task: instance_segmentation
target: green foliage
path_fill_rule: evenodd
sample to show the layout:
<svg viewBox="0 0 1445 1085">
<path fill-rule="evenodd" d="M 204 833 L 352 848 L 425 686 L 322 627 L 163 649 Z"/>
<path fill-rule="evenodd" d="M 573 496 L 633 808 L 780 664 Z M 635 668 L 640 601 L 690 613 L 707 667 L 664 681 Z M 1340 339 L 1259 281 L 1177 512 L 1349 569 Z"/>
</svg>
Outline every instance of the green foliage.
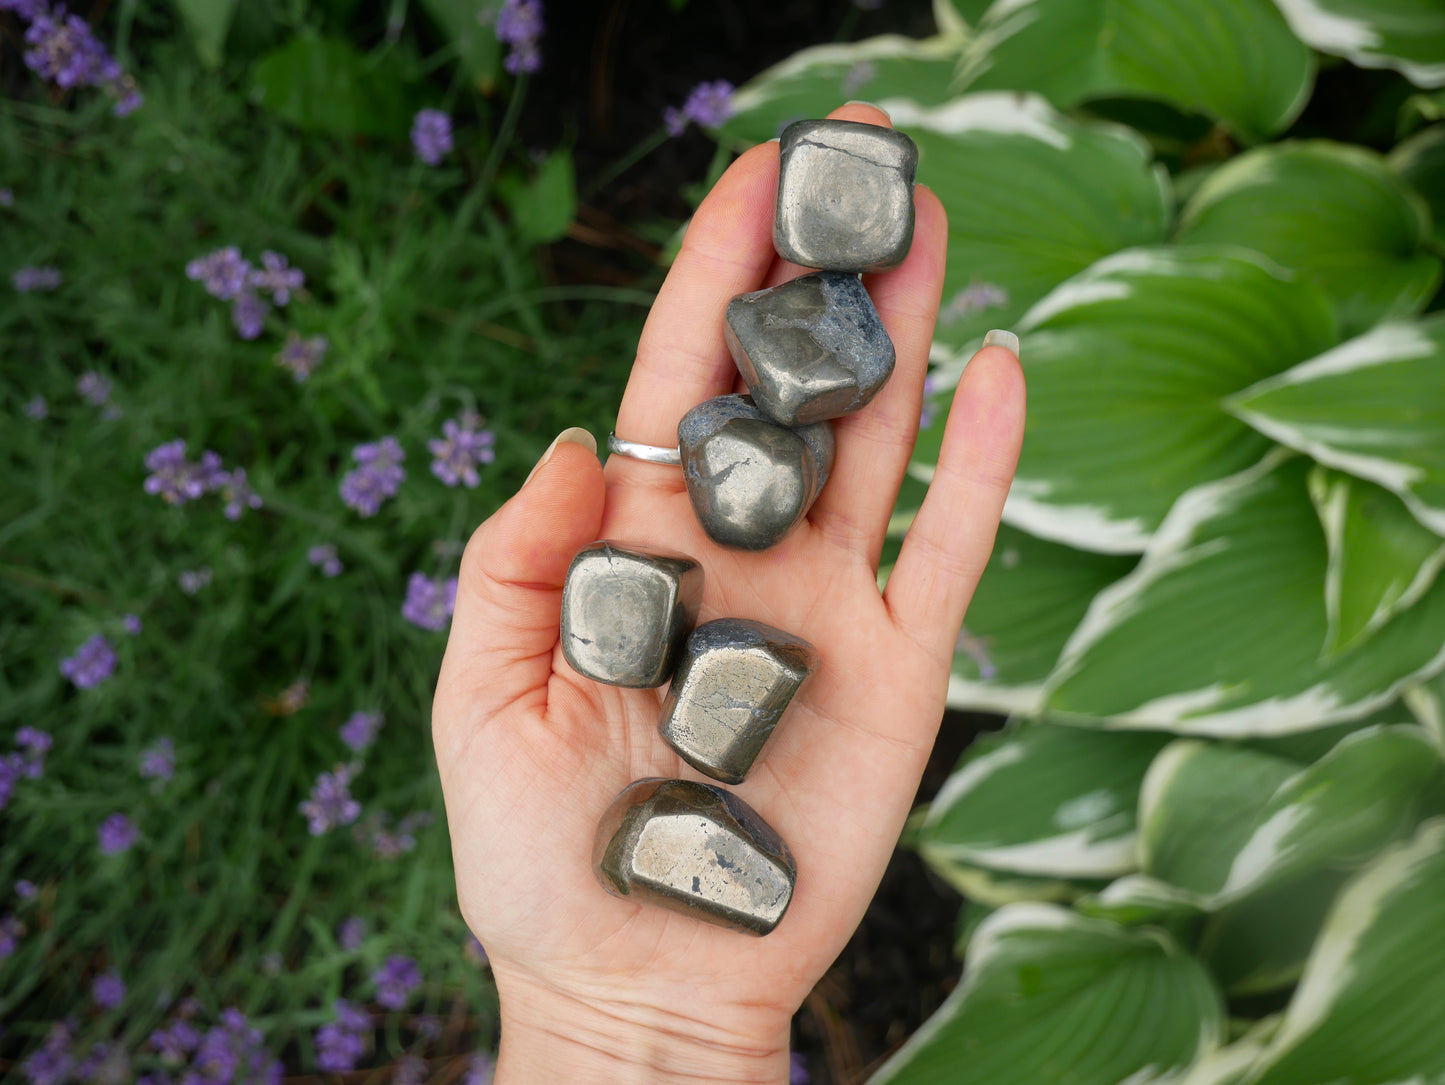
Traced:
<svg viewBox="0 0 1445 1085">
<path fill-rule="evenodd" d="M 920 175 L 950 212 L 949 276 L 933 352 L 933 389 L 909 475 L 926 483 L 938 456 L 950 392 L 988 327 L 1019 331 L 1030 402 L 1023 456 L 996 545 L 958 644 L 949 702 L 1017 714 L 1005 731 L 969 751 L 930 807 L 915 814 L 906 840 L 970 899 L 960 920 L 965 973 L 955 993 L 875 1081 L 1182 1082 L 1188 1085 L 1425 1082 L 1445 1073 L 1445 1042 L 1415 1008 L 1436 1003 L 1445 957 L 1438 916 L 1445 740 L 1445 336 L 1441 233 L 1445 207 L 1445 23 L 1436 5 L 1399 0 L 997 0 L 938 0 L 938 36 L 805 51 L 743 86 L 725 137 L 768 136 L 798 103 L 822 103 L 850 70 L 920 147 Z M 1314 94 L 1317 69 L 1337 85 L 1374 88 L 1357 125 Z M 890 528 L 905 533 L 923 495 L 910 483 Z M 957 72 L 945 88 L 933 75 L 951 48 Z M 915 68 L 862 64 L 912 54 Z"/>
</svg>

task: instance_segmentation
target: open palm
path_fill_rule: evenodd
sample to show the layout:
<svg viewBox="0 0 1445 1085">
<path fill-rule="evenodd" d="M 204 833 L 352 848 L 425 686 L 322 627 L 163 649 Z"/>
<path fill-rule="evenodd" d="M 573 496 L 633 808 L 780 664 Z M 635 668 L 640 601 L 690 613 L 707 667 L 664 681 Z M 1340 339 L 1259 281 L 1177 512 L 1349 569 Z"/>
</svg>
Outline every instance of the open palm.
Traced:
<svg viewBox="0 0 1445 1085">
<path fill-rule="evenodd" d="M 867 281 L 898 354 L 895 376 L 865 410 L 836 422 L 837 454 L 833 475 L 804 523 L 775 548 L 755 554 L 721 549 L 696 524 L 679 469 L 613 457 L 603 469 L 585 444 L 561 443 L 519 493 L 476 531 L 463 561 L 456 612 L 435 699 L 434 732 L 464 916 L 490 954 L 504 1007 L 501 1075 L 516 1080 L 565 1080 L 559 1065 L 572 1065 L 576 1080 L 647 1080 L 646 1075 L 603 1072 L 609 1060 L 668 1079 L 779 1080 L 785 1075 L 788 1019 L 846 942 L 875 890 L 910 805 L 942 714 L 949 662 L 964 610 L 989 553 L 1021 439 L 1024 386 L 1015 356 L 1004 348 L 986 347 L 971 363 L 956 396 L 933 484 L 883 592 L 876 575 L 885 529 L 913 445 L 943 272 L 947 222 L 936 196 L 919 187 L 914 245 L 903 267 Z M 774 932 L 761 940 L 605 894 L 591 871 L 591 847 L 598 818 L 621 789 L 644 776 L 703 779 L 669 750 L 656 731 L 662 692 L 603 686 L 572 671 L 558 647 L 561 588 L 575 550 L 598 538 L 677 551 L 700 560 L 706 577 L 700 620 L 731 616 L 760 620 L 811 641 L 822 661 L 737 793 L 781 834 L 797 857 L 798 881 L 790 910 Z M 618 434 L 647 444 L 676 445 L 676 423 L 692 405 L 739 388 L 721 326 L 728 299 L 805 272 L 776 258 L 770 245 L 778 147 L 767 143 L 740 157 L 702 205 L 648 320 L 618 418 Z M 886 125 L 883 113 L 855 103 L 832 116 Z"/>
</svg>

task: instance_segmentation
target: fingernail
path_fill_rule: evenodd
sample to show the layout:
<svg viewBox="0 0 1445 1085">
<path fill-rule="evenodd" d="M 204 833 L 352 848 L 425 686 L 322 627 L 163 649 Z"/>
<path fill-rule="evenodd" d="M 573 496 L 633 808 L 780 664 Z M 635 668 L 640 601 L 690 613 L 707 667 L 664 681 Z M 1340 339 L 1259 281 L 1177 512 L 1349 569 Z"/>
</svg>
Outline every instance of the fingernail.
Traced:
<svg viewBox="0 0 1445 1085">
<path fill-rule="evenodd" d="M 1000 329 L 993 329 L 986 333 L 981 346 L 1002 346 L 1014 353 L 1017 358 L 1019 355 L 1020 343 L 1017 335 L 1011 331 Z"/>
<path fill-rule="evenodd" d="M 595 456 L 597 449 L 596 438 L 587 430 L 581 427 L 571 427 L 561 432 L 546 449 L 524 481 L 524 486 L 550 460 L 559 444 L 566 443 L 576 443 L 586 446 Z"/>
<path fill-rule="evenodd" d="M 861 105 L 873 108 L 884 114 L 885 117 L 888 117 L 891 124 L 891 117 L 885 109 L 875 103 L 864 100 L 855 100 L 846 101 L 845 105 Z"/>
</svg>

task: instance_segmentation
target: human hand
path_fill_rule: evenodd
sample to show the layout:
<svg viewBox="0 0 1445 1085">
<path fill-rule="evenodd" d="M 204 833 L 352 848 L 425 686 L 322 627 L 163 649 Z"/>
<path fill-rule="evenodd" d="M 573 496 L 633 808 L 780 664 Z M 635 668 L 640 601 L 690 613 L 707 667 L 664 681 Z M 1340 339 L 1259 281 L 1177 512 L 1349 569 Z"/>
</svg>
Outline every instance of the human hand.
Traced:
<svg viewBox="0 0 1445 1085">
<path fill-rule="evenodd" d="M 489 954 L 501 999 L 503 1032 L 497 1081 L 786 1081 L 790 1017 L 857 927 L 905 821 L 941 718 L 953 646 L 969 599 L 988 557 L 1021 442 L 1025 393 L 1017 358 L 1004 347 L 986 347 L 971 361 L 954 400 L 934 480 L 882 593 L 876 576 L 885 530 L 914 442 L 944 267 L 947 222 L 938 198 L 919 186 L 913 249 L 900 269 L 868 277 L 869 290 L 897 351 L 894 377 L 864 410 L 837 421 L 834 473 L 805 521 L 777 547 L 758 553 L 721 549 L 697 525 L 679 469 L 613 457 L 604 469 L 583 443 L 557 443 L 517 494 L 475 532 L 463 558 L 454 619 L 435 698 L 433 725 L 463 914 Z M 605 893 L 591 872 L 591 842 L 600 816 L 620 790 L 643 777 L 701 779 L 656 733 L 662 692 L 603 686 L 572 671 L 558 645 L 562 587 L 573 553 L 599 537 L 681 552 L 701 561 L 706 577 L 700 621 L 728 615 L 759 620 L 811 641 L 822 661 L 737 793 L 783 836 L 796 856 L 799 877 L 790 909 L 774 933 L 757 939 Z M 723 337 L 723 310 L 731 297 L 805 273 L 777 259 L 770 244 L 779 150 L 770 142 L 741 155 L 702 204 L 647 321 L 618 417 L 618 434 L 648 444 L 675 446 L 677 423 L 689 407 L 741 388 Z M 885 114 L 850 104 L 832 117 L 887 125 Z"/>
</svg>

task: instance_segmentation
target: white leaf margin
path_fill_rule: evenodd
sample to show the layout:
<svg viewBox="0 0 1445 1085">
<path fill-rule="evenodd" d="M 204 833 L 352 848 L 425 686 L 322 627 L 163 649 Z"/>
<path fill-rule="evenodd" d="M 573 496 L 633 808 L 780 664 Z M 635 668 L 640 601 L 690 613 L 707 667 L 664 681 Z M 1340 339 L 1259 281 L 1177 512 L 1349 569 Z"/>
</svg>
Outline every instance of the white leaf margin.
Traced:
<svg viewBox="0 0 1445 1085">
<path fill-rule="evenodd" d="M 1370 68 L 1392 68 L 1399 71 L 1417 86 L 1431 88 L 1445 85 L 1445 59 L 1436 64 L 1423 64 L 1378 51 L 1384 42 L 1380 32 L 1369 22 L 1328 11 L 1316 0 L 1275 0 L 1276 5 L 1295 35 L 1313 48 L 1331 55 L 1343 56 L 1359 67 Z"/>
</svg>

